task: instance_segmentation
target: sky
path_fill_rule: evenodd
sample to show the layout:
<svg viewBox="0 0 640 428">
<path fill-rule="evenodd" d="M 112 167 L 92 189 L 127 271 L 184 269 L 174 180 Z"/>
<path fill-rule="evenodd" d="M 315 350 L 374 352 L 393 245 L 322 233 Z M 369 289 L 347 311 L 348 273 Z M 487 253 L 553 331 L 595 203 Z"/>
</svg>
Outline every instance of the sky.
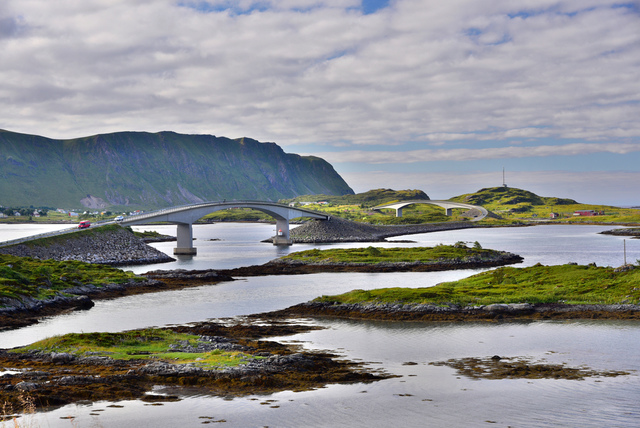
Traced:
<svg viewBox="0 0 640 428">
<path fill-rule="evenodd" d="M 640 206 L 640 0 L 192 0 L 1 0 L 0 5 L 0 129 L 61 139 L 124 131 L 172 131 L 188 134 L 208 134 L 233 138 L 246 137 L 277 144 L 289 153 L 318 156 L 326 159 L 357 193 L 379 188 L 424 190 L 432 199 L 443 199 L 504 184 L 515 187 L 546 196 L 573 198 L 580 202 Z"/>
</svg>

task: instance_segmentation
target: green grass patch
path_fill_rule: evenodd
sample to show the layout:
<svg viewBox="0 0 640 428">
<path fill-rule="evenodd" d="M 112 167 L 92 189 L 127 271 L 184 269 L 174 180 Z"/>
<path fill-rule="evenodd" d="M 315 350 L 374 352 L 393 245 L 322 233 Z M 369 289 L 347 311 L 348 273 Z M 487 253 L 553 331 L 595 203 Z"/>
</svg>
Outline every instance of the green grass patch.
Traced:
<svg viewBox="0 0 640 428">
<path fill-rule="evenodd" d="M 10 255 L 0 254 L 0 298 L 19 298 L 30 297 L 40 299 L 45 299 L 54 295 L 58 291 L 84 284 L 92 284 L 98 286 L 106 284 L 120 284 L 135 280 L 144 280 L 144 278 L 109 266 L 75 261 L 40 260 L 27 257 L 18 257 Z"/>
<path fill-rule="evenodd" d="M 199 336 L 175 332 L 163 329 L 142 329 L 124 332 L 112 333 L 74 333 L 48 338 L 27 346 L 13 349 L 9 352 L 23 353 L 34 351 L 45 353 L 68 353 L 78 357 L 99 356 L 120 360 L 156 360 L 165 361 L 175 364 L 190 364 L 207 369 L 213 369 L 239 365 L 257 357 L 235 351 L 214 350 L 207 352 L 179 352 L 172 345 L 182 347 L 189 345 L 195 348 L 201 340 Z"/>
<path fill-rule="evenodd" d="M 356 290 L 337 296 L 322 296 L 315 300 L 322 302 L 357 303 L 407 303 L 444 305 L 448 304 L 469 305 L 484 305 L 496 303 L 532 303 L 603 304 L 640 303 L 640 269 L 616 272 L 613 268 L 575 265 L 544 266 L 537 265 L 524 268 L 504 267 L 474 275 L 468 278 L 453 282 L 442 283 L 433 287 L 412 289 L 406 288 L 389 288 L 373 290 Z"/>
<path fill-rule="evenodd" d="M 425 263 L 443 261 L 479 259 L 488 259 L 501 253 L 494 250 L 478 248 L 468 248 L 463 242 L 452 246 L 448 245 L 438 245 L 434 247 L 392 248 L 375 247 L 343 249 L 331 249 L 323 250 L 315 249 L 292 253 L 280 259 L 302 261 L 310 264 L 329 263 L 362 263 L 367 264 L 413 262 L 421 262 Z"/>
</svg>

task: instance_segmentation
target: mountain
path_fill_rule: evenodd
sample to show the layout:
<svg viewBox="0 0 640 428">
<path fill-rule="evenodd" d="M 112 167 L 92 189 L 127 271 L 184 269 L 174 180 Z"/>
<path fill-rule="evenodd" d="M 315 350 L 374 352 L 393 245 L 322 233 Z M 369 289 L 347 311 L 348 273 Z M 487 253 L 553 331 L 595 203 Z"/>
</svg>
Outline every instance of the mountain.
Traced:
<svg viewBox="0 0 640 428">
<path fill-rule="evenodd" d="M 187 135 L 170 132 L 149 133 L 143 132 L 121 132 L 74 139 L 60 140 L 0 130 L 0 206 L 39 206 L 102 209 L 153 209 L 206 201 L 242 199 L 274 200 L 318 193 L 338 195 L 355 193 L 329 163 L 318 157 L 287 154 L 276 144 L 259 142 L 249 138 L 232 139 L 210 135 Z"/>
</svg>

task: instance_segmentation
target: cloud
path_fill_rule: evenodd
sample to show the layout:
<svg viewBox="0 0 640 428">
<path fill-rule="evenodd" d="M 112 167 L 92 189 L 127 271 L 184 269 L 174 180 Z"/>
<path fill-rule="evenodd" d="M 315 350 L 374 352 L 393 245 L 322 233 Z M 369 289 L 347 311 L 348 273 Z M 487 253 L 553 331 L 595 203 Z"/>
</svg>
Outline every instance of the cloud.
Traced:
<svg viewBox="0 0 640 428">
<path fill-rule="evenodd" d="M 17 21 L 24 26 L 20 37 L 0 38 L 0 102 L 13 108 L 3 119 L 3 127 L 22 130 L 39 129 L 53 136 L 67 136 L 111 130 L 172 128 L 179 131 L 206 132 L 232 136 L 246 135 L 283 144 L 396 144 L 406 141 L 430 141 L 434 135 L 486 135 L 503 139 L 528 129 L 533 139 L 542 127 L 556 138 L 606 139 L 612 137 L 639 138 L 637 72 L 640 49 L 638 11 L 611 1 L 564 0 L 479 2 L 475 0 L 436 2 L 398 0 L 372 14 L 363 14 L 358 0 L 220 1 L 86 1 L 8 0 L 1 12 L 2 34 L 16 35 Z M 232 6 L 243 13 L 229 13 Z"/>
<path fill-rule="evenodd" d="M 409 162 L 564 157 L 569 165 L 573 155 L 604 153 L 622 157 L 637 156 L 640 133 L 640 88 L 637 77 L 640 66 L 640 10 L 635 2 L 622 3 L 616 0 L 459 0 L 443 1 L 407 0 L 382 1 L 368 0 L 162 0 L 6 0 L 0 3 L 0 70 L 0 128 L 58 138 L 69 138 L 124 130 L 171 131 L 254 138 L 327 158 L 332 162 L 357 162 L 378 165 L 395 163 L 396 170 Z"/>
<path fill-rule="evenodd" d="M 383 164 L 392 163 L 401 164 L 423 162 L 454 161 L 464 161 L 494 159 L 581 155 L 597 153 L 604 153 L 627 154 L 640 151 L 640 144 L 628 143 L 575 143 L 562 145 L 550 145 L 506 147 L 475 149 L 428 149 L 392 152 L 388 151 L 370 151 L 358 150 L 338 152 L 329 152 L 315 153 L 331 163 L 343 163 L 350 162 L 372 164 Z"/>
</svg>

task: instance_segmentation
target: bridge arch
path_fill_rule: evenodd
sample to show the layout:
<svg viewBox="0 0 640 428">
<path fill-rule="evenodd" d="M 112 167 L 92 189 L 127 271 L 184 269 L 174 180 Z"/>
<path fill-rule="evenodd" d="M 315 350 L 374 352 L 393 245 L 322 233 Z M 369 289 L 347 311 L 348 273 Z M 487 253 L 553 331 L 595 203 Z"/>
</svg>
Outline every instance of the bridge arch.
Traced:
<svg viewBox="0 0 640 428">
<path fill-rule="evenodd" d="M 153 212 L 128 217 L 122 220 L 119 224 L 128 225 L 147 224 L 151 222 L 165 222 L 177 224 L 177 245 L 173 253 L 177 255 L 195 255 L 197 250 L 193 245 L 193 231 L 192 226 L 194 222 L 208 214 L 218 211 L 233 208 L 252 208 L 265 213 L 276 219 L 276 235 L 273 241 L 274 245 L 290 245 L 289 221 L 294 218 L 305 217 L 327 220 L 329 215 L 273 202 L 259 201 L 224 201 L 220 202 L 208 202 L 165 209 Z"/>
<path fill-rule="evenodd" d="M 407 201 L 403 201 L 374 207 L 372 209 L 378 211 L 387 208 L 396 210 L 396 217 L 402 217 L 402 209 L 407 206 L 417 204 L 427 204 L 439 206 L 445 209 L 446 216 L 452 216 L 452 209 L 456 208 L 471 209 L 475 209 L 479 211 L 480 215 L 474 218 L 472 221 L 477 221 L 481 220 L 487 216 L 488 212 L 485 208 L 480 206 L 455 202 L 443 200 L 411 200 Z"/>
</svg>

